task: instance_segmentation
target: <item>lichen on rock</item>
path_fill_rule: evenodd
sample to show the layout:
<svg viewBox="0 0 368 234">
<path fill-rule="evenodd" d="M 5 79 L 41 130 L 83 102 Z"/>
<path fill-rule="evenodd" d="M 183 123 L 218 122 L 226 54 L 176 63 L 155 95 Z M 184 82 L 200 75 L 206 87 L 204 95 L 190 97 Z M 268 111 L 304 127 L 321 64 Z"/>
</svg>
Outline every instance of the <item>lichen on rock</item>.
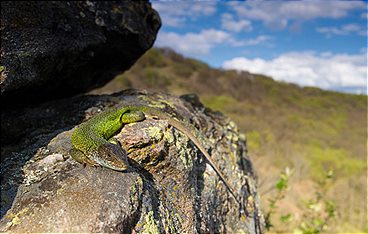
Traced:
<svg viewBox="0 0 368 234">
<path fill-rule="evenodd" d="M 4 232 L 20 232 L 24 231 L 41 232 L 140 232 L 147 230 L 155 230 L 172 233 L 185 232 L 189 233 L 200 232 L 233 232 L 241 230 L 252 233 L 261 233 L 263 223 L 252 168 L 246 153 L 245 141 L 239 136 L 236 126 L 226 117 L 201 106 L 195 106 L 184 99 L 164 94 L 146 93 L 130 90 L 114 96 L 88 96 L 68 99 L 32 109 L 27 112 L 30 116 L 52 106 L 54 115 L 40 118 L 50 118 L 43 127 L 44 133 L 33 145 L 20 144 L 18 155 L 27 158 L 15 168 L 2 168 L 1 175 L 6 175 L 5 182 L 13 181 L 18 171 L 23 171 L 24 178 L 18 181 L 18 191 L 14 201 L 10 201 L 12 205 L 0 222 L 0 230 Z M 239 197 L 249 209 L 242 213 L 240 207 L 230 195 L 225 186 L 197 148 L 185 135 L 168 124 L 165 120 L 151 119 L 124 126 L 115 138 L 129 154 L 131 168 L 125 172 L 118 172 L 103 168 L 85 167 L 71 159 L 67 152 L 72 147 L 70 137 L 74 126 L 85 119 L 84 113 L 94 106 L 99 106 L 103 110 L 111 106 L 132 105 L 157 105 L 167 113 L 180 119 L 194 119 L 193 126 L 205 136 L 202 140 L 227 179 Z M 56 115 L 62 110 L 79 118 Z M 21 160 L 14 156 L 5 158 L 5 163 Z M 14 151 L 11 146 L 4 146 L 1 153 Z M 81 109 L 74 109 L 72 104 L 78 105 Z M 161 102 L 162 97 L 167 101 Z"/>
</svg>

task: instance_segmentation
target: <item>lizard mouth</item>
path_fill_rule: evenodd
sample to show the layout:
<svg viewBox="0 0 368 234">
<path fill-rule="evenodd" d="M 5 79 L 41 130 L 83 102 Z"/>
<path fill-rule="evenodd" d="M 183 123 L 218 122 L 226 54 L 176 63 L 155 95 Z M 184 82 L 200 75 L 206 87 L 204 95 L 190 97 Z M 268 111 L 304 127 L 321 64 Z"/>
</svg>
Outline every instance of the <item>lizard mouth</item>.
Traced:
<svg viewBox="0 0 368 234">
<path fill-rule="evenodd" d="M 128 169 L 128 167 L 127 163 L 123 162 L 112 162 L 110 161 L 102 160 L 100 164 L 101 165 L 105 167 L 109 168 L 116 171 L 124 171 Z"/>
<path fill-rule="evenodd" d="M 94 160 L 97 162 L 102 166 L 105 167 L 118 171 L 122 171 L 127 170 L 129 166 L 126 152 L 118 145 L 116 145 L 108 142 L 105 144 L 101 145 L 98 149 L 98 157 Z"/>
</svg>

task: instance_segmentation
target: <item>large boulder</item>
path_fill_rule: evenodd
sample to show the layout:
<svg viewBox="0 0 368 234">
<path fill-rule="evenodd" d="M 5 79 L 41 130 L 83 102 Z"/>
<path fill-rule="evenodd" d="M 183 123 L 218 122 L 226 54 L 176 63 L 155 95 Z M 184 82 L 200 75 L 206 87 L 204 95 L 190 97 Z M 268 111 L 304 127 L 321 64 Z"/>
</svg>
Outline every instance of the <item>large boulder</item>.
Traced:
<svg viewBox="0 0 368 234">
<path fill-rule="evenodd" d="M 1 148 L 1 153 L 4 157 L 0 173 L 3 179 L 1 184 L 2 212 L 4 216 L 0 222 L 0 231 L 5 232 L 88 232 L 149 233 L 262 233 L 264 223 L 260 209 L 259 197 L 256 191 L 253 169 L 247 154 L 246 142 L 233 122 L 218 112 L 214 112 L 204 107 L 195 96 L 189 95 L 179 98 L 161 93 L 148 93 L 130 90 L 113 96 L 86 96 L 54 101 L 26 109 L 22 117 L 14 115 L 15 120 L 19 122 L 26 121 L 31 127 L 17 145 L 6 145 Z M 70 138 L 75 126 L 109 107 L 124 105 L 148 105 L 157 107 L 175 118 L 189 122 L 202 133 L 201 142 L 210 153 L 227 180 L 234 189 L 240 204 L 235 201 L 224 184 L 197 148 L 186 135 L 169 125 L 167 121 L 158 119 L 148 119 L 144 121 L 124 126 L 116 138 L 129 155 L 131 168 L 124 172 L 117 172 L 106 168 L 84 167 L 72 159 L 68 153 L 72 146 Z"/>
<path fill-rule="evenodd" d="M 50 1 L 12 2 L 1 2 L 1 97 L 4 108 L 1 114 L 1 209 L 0 232 L 93 232 L 144 233 L 230 233 L 244 232 L 254 234 L 263 232 L 264 222 L 256 189 L 255 175 L 247 153 L 245 138 L 239 132 L 234 122 L 219 113 L 205 108 L 194 95 L 187 95 L 180 98 L 161 93 L 150 93 L 131 90 L 108 96 L 70 96 L 83 93 L 108 81 L 118 72 L 128 69 L 153 43 L 161 23 L 158 15 L 147 1 L 72 1 L 66 2 Z M 232 197 L 224 183 L 186 134 L 175 129 L 165 120 L 155 118 L 124 126 L 115 137 L 128 154 L 130 167 L 126 172 L 118 172 L 106 168 L 83 166 L 72 159 L 68 152 L 72 148 L 71 135 L 77 125 L 111 106 L 121 106 L 130 104 L 155 106 L 177 119 L 185 121 L 202 133 L 200 140 L 230 184 L 234 189 L 237 199 Z"/>
<path fill-rule="evenodd" d="M 87 91 L 104 84 L 113 78 L 116 74 L 128 69 L 146 51 L 152 46 L 161 23 L 158 13 L 151 8 L 151 4 L 147 1 L 1 1 L 1 91 L 2 105 L 8 106 L 21 105 L 69 96 Z"/>
</svg>

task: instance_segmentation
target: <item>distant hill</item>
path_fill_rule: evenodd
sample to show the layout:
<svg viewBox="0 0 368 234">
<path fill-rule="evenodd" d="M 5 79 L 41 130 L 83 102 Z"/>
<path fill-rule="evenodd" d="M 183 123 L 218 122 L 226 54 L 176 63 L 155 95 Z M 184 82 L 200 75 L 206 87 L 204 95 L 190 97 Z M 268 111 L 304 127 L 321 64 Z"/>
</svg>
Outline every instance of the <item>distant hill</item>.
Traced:
<svg viewBox="0 0 368 234">
<path fill-rule="evenodd" d="M 315 184 L 323 178 L 326 171 L 333 170 L 336 176 L 333 184 L 329 189 L 328 194 L 337 202 L 338 220 L 331 231 L 367 231 L 367 146 L 367 96 L 338 93 L 310 87 L 303 88 L 296 85 L 274 81 L 271 77 L 243 72 L 229 71 L 211 68 L 206 64 L 197 60 L 184 57 L 169 49 L 154 49 L 149 51 L 127 72 L 119 76 L 102 88 L 92 91 L 96 94 L 116 92 L 128 88 L 148 89 L 154 91 L 163 91 L 178 95 L 186 93 L 197 93 L 204 104 L 213 109 L 221 111 L 232 118 L 246 136 L 250 155 L 257 171 L 259 176 L 259 188 L 265 208 L 272 193 L 266 193 L 271 189 L 282 169 L 286 167 L 295 168 L 295 173 L 292 178 L 289 194 L 279 208 L 279 213 L 292 212 L 298 214 L 301 208 L 301 200 L 309 198 L 313 194 Z M 296 214 L 296 219 L 291 225 L 296 225 L 300 220 Z"/>
</svg>

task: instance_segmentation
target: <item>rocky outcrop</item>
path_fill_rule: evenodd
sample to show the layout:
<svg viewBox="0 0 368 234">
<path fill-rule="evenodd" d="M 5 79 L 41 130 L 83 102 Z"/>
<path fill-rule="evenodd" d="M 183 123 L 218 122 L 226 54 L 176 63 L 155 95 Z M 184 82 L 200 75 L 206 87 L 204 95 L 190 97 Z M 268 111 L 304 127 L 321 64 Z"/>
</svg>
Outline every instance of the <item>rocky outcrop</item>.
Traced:
<svg viewBox="0 0 368 234">
<path fill-rule="evenodd" d="M 229 119 L 202 106 L 196 96 L 190 95 L 179 98 L 161 93 L 147 93 L 130 90 L 113 96 L 87 96 L 50 102 L 25 110 L 24 115 L 30 125 L 35 127 L 20 140 L 16 147 L 9 145 L 1 148 L 1 153 L 5 158 L 1 168 L 2 185 L 1 192 L 3 212 L 7 211 L 0 223 L 0 231 L 5 232 L 97 232 L 194 233 L 198 232 L 221 233 L 230 232 L 262 233 L 263 224 L 252 166 L 247 155 L 245 140 L 239 133 L 235 124 Z M 142 122 L 127 125 L 115 136 L 129 155 L 131 167 L 127 172 L 117 172 L 104 168 L 84 167 L 73 160 L 67 152 L 72 148 L 70 137 L 75 126 L 108 107 L 130 105 L 150 105 L 162 109 L 176 118 L 189 120 L 205 137 L 202 141 L 234 189 L 238 197 L 242 202 L 241 206 L 231 197 L 223 183 L 193 143 L 184 134 L 168 125 L 166 120 L 148 119 Z"/>
<path fill-rule="evenodd" d="M 128 69 L 140 56 L 152 46 L 161 25 L 160 19 L 156 11 L 152 9 L 149 1 L 1 1 L 1 97 L 3 106 L 23 105 L 82 93 L 104 84 L 113 78 L 116 74 Z"/>
<path fill-rule="evenodd" d="M 108 81 L 117 73 L 128 69 L 153 43 L 161 23 L 158 15 L 147 1 L 72 1 L 66 2 L 50 1 L 12 2 L 1 2 L 1 96 L 4 109 L 1 114 L 1 209 L 0 232 L 84 232 L 153 233 L 220 233 L 231 232 L 262 233 L 264 224 L 255 183 L 255 177 L 247 152 L 245 140 L 231 120 L 204 107 L 194 95 L 187 95 L 180 98 L 161 93 L 152 93 L 130 90 L 113 95 L 99 96 L 71 96 L 83 93 Z M 236 192 L 240 205 L 229 193 L 226 187 L 195 145 L 181 132 L 169 125 L 167 121 L 153 118 L 124 126 L 115 137 L 128 154 L 130 167 L 127 171 L 121 172 L 99 167 L 84 167 L 69 156 L 72 130 L 79 124 L 111 106 L 130 105 L 152 105 L 179 119 L 185 119 L 203 134 L 200 140 Z"/>
</svg>

